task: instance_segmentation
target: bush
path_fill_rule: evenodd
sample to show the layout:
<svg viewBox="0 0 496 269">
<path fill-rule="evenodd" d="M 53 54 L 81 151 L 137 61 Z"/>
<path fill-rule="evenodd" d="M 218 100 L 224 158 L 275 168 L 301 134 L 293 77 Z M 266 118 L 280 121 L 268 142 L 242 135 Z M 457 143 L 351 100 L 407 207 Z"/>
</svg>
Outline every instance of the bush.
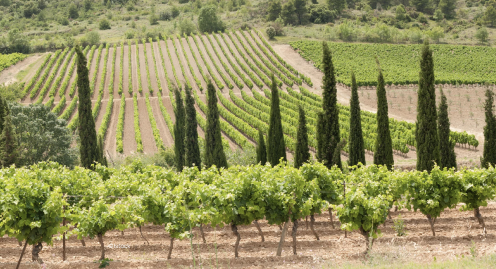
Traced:
<svg viewBox="0 0 496 269">
<path fill-rule="evenodd" d="M 172 19 L 173 18 L 175 18 L 179 16 L 180 12 L 179 8 L 175 6 L 173 6 L 171 10 Z"/>
<path fill-rule="evenodd" d="M 224 24 L 217 15 L 217 10 L 215 6 L 213 5 L 209 5 L 204 7 L 200 10 L 200 14 L 198 19 L 199 29 L 201 32 L 205 32 L 209 33 L 221 31 L 222 33 L 225 29 L 225 25 Z"/>
<path fill-rule="evenodd" d="M 276 30 L 272 27 L 270 26 L 268 27 L 267 27 L 266 31 L 267 35 L 271 40 L 275 38 L 276 34 Z"/>
<path fill-rule="evenodd" d="M 182 35 L 186 34 L 188 36 L 196 32 L 196 25 L 189 19 L 183 19 L 180 24 L 179 26 L 181 34 Z"/>
<path fill-rule="evenodd" d="M 168 21 L 172 19 L 172 16 L 171 11 L 167 10 L 160 12 L 159 15 L 159 20 L 166 21 Z"/>
<path fill-rule="evenodd" d="M 100 30 L 104 30 L 111 29 L 111 27 L 109 21 L 106 19 L 102 19 L 104 20 L 101 20 L 99 24 L 99 28 Z"/>
<path fill-rule="evenodd" d="M 135 32 L 133 31 L 126 31 L 125 34 L 125 38 L 128 39 L 133 39 L 135 36 Z"/>
<path fill-rule="evenodd" d="M 68 13 L 68 17 L 72 19 L 74 19 L 78 18 L 79 14 L 78 15 L 78 10 L 77 6 L 73 3 L 69 6 Z"/>
<path fill-rule="evenodd" d="M 486 28 L 484 27 L 480 27 L 476 32 L 475 36 L 480 43 L 482 44 L 487 42 L 488 40 L 488 32 Z"/>
<path fill-rule="evenodd" d="M 149 18 L 150 25 L 157 25 L 158 23 L 158 16 L 154 14 L 151 14 Z"/>
<path fill-rule="evenodd" d="M 180 5 L 181 4 L 184 4 L 189 2 L 189 0 L 179 0 Z"/>
<path fill-rule="evenodd" d="M 98 45 L 100 42 L 100 37 L 99 33 L 95 31 L 90 31 L 92 32 L 88 32 L 85 36 L 85 38 L 89 45 Z"/>
<path fill-rule="evenodd" d="M 417 21 L 424 24 L 428 23 L 427 19 L 423 13 L 419 13 L 418 18 L 417 16 Z"/>
<path fill-rule="evenodd" d="M 69 21 L 68 19 L 64 17 L 63 19 L 62 17 L 59 21 L 60 24 L 64 26 L 68 26 L 69 25 Z"/>
</svg>

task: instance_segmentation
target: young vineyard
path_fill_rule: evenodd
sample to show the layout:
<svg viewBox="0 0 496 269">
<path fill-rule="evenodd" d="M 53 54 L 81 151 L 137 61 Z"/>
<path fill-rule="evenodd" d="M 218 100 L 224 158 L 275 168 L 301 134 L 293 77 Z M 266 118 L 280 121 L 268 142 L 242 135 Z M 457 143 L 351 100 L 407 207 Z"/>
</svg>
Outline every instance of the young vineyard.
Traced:
<svg viewBox="0 0 496 269">
<path fill-rule="evenodd" d="M 217 92 L 220 122 L 224 146 L 234 148 L 253 147 L 258 139 L 258 129 L 267 134 L 269 125 L 271 76 L 274 75 L 279 89 L 281 115 L 285 144 L 289 152 L 295 152 L 298 118 L 298 106 L 302 107 L 306 113 L 310 148 L 314 151 L 317 146 L 316 130 L 318 114 L 322 109 L 321 96 L 314 93 L 313 83 L 308 76 L 299 72 L 278 55 L 261 34 L 255 31 L 239 31 L 223 33 L 187 36 L 164 36 L 164 40 L 130 40 L 112 45 L 87 47 L 82 51 L 87 55 L 94 117 L 98 134 L 103 137 L 106 151 L 111 155 L 121 154 L 128 155 L 134 152 L 153 153 L 173 145 L 174 103 L 173 88 L 192 87 L 195 100 L 201 141 L 206 127 L 206 98 L 205 91 L 208 80 L 212 80 Z M 25 82 L 23 103 L 43 103 L 68 123 L 68 128 L 74 131 L 78 126 L 75 54 L 73 49 L 68 48 L 48 54 L 42 59 L 43 63 L 33 78 Z M 391 119 L 390 124 L 394 152 L 404 156 L 415 147 L 415 124 Z M 362 121 L 365 149 L 373 153 L 377 129 L 375 113 L 362 112 Z M 339 121 L 342 139 L 349 140 L 349 106 L 339 105 Z M 349 67 L 343 67 L 344 48 L 332 47 L 339 80 L 349 72 Z M 479 142 L 465 132 L 452 132 L 452 140 L 459 144 L 477 147 Z M 294 47 L 299 47 L 305 57 L 319 57 L 318 47 L 310 43 L 293 43 Z M 386 71 L 394 68 L 385 59 L 382 63 L 387 79 L 396 76 Z M 365 71 L 356 70 L 357 78 L 366 84 L 370 77 L 363 75 Z M 410 49 L 415 61 L 407 60 L 412 63 L 417 61 L 418 47 L 414 46 Z M 399 72 L 405 76 L 415 72 L 418 78 L 418 66 L 408 72 Z M 395 49 L 390 49 L 391 57 L 400 57 Z M 369 73 L 376 77 L 375 70 L 367 64 Z M 348 60 L 349 66 L 360 64 Z M 435 74 L 442 78 L 444 73 L 440 71 Z M 386 55 L 388 50 L 377 48 Z M 437 54 L 435 59 L 445 59 Z"/>
<path fill-rule="evenodd" d="M 17 63 L 17 62 L 21 61 L 27 57 L 27 55 L 19 53 L 14 53 L 10 54 L 0 54 L 0 72 L 6 68 Z"/>
</svg>

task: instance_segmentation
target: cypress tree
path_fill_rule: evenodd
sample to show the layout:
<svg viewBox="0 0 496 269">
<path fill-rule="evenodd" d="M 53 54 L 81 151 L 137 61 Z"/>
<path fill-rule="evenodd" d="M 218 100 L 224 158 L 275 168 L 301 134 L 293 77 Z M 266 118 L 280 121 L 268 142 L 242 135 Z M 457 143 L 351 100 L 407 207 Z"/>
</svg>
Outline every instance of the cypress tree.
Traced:
<svg viewBox="0 0 496 269">
<path fill-rule="evenodd" d="M 324 146 L 323 148 L 324 142 L 324 134 L 323 136 L 324 128 L 324 113 L 322 112 L 318 112 L 317 126 L 316 129 L 317 135 L 316 133 L 317 139 L 317 150 L 316 157 L 319 162 L 324 162 Z"/>
<path fill-rule="evenodd" d="M 221 132 L 220 125 L 219 114 L 217 104 L 217 100 L 216 91 L 211 81 L 208 81 L 207 86 L 207 101 L 208 109 L 206 117 L 207 121 L 206 131 L 205 136 L 205 160 L 204 162 L 207 168 L 214 165 L 218 168 L 222 167 L 227 168 L 228 165 L 225 153 L 223 149 Z"/>
<path fill-rule="evenodd" d="M 388 167 L 388 169 L 392 169 L 394 163 L 392 147 L 392 141 L 389 128 L 388 107 L 386 92 L 384 84 L 384 80 L 381 69 L 379 70 L 377 90 L 377 108 L 378 106 L 377 115 L 377 134 L 375 146 L 374 159 L 374 164 L 379 165 L 384 165 Z"/>
<path fill-rule="evenodd" d="M 86 168 L 91 169 L 93 164 L 101 159 L 99 155 L 98 144 L 94 119 L 92 115 L 89 78 L 88 76 L 87 61 L 79 46 L 76 46 L 77 60 L 77 82 L 79 101 L 78 111 L 79 115 L 79 125 L 78 125 L 80 140 L 80 155 L 81 165 Z"/>
<path fill-rule="evenodd" d="M 100 157 L 98 161 L 98 163 L 99 163 L 104 166 L 108 166 L 107 159 L 104 153 L 104 140 L 102 136 L 98 135 L 98 141 L 97 139 L 98 145 L 98 156 Z"/>
<path fill-rule="evenodd" d="M 175 114 L 174 135 L 174 144 L 175 160 L 177 171 L 181 172 L 183 170 L 185 159 L 185 112 L 183 100 L 181 95 L 177 87 L 174 91 L 176 106 Z"/>
<path fill-rule="evenodd" d="M 496 164 L 496 119 L 493 112 L 494 100 L 494 93 L 489 89 L 486 90 L 485 117 L 486 125 L 484 128 L 484 143 L 483 156 L 481 159 L 481 165 L 484 169 L 490 166 L 490 165 L 495 166 Z"/>
<path fill-rule="evenodd" d="M 0 133 L 2 132 L 5 119 L 6 114 L 7 102 L 3 100 L 3 99 L 0 95 Z"/>
<path fill-rule="evenodd" d="M 295 153 L 294 160 L 294 167 L 299 168 L 310 159 L 310 154 L 308 144 L 308 136 L 306 122 L 305 113 L 302 107 L 299 105 L 299 124 L 297 133 L 297 137 Z"/>
<path fill-rule="evenodd" d="M 268 160 L 272 166 L 276 166 L 281 158 L 286 162 L 286 155 L 284 137 L 282 127 L 281 117 L 279 103 L 279 95 L 276 82 L 275 81 L 274 75 L 272 75 L 271 96 L 270 121 L 269 123 L 268 138 L 267 145 L 268 143 L 267 156 Z"/>
<path fill-rule="evenodd" d="M 256 149 L 257 157 L 257 163 L 260 164 L 265 165 L 267 161 L 267 154 L 266 147 L 264 139 L 264 136 L 261 130 L 259 130 L 259 137 L 258 144 Z"/>
<path fill-rule="evenodd" d="M 438 126 L 439 148 L 441 153 L 440 156 L 440 161 L 439 165 L 441 169 L 446 168 L 457 168 L 456 157 L 454 150 L 455 143 L 450 140 L 450 123 L 448 115 L 448 110 L 447 99 L 442 90 L 440 88 L 441 96 L 441 102 L 439 106 L 438 117 Z"/>
<path fill-rule="evenodd" d="M 6 103 L 4 103 L 5 107 L 4 108 L 4 114 L 5 116 L 3 124 L 4 124 L 3 129 L 0 136 L 0 160 L 3 167 L 8 167 L 16 163 L 19 154 L 17 149 L 18 147 L 18 143 L 11 117 Z"/>
<path fill-rule="evenodd" d="M 195 102 L 189 87 L 186 87 L 185 108 L 186 123 L 185 124 L 185 140 L 184 144 L 185 150 L 185 166 L 190 167 L 195 166 L 201 169 L 201 161 L 200 150 L 198 142 L 197 122 L 196 117 L 196 111 L 194 106 Z"/>
<path fill-rule="evenodd" d="M 323 149 L 323 161 L 329 169 L 336 164 L 341 169 L 342 167 L 340 154 L 336 159 L 333 158 L 336 147 L 340 140 L 339 117 L 339 110 L 337 106 L 337 94 L 336 81 L 333 63 L 331 53 L 326 42 L 323 42 L 323 58 L 322 62 L 323 66 L 323 103 L 324 121 L 323 139 L 322 143 Z"/>
<path fill-rule="evenodd" d="M 439 164 L 440 153 L 439 155 L 439 144 L 437 126 L 437 114 L 435 100 L 435 91 L 434 66 L 432 54 L 427 41 L 422 48 L 420 64 L 419 82 L 416 129 L 417 170 L 422 171 L 427 170 L 429 173 L 437 162 Z"/>
<path fill-rule="evenodd" d="M 358 93 L 358 87 L 356 83 L 355 75 L 356 74 L 352 73 L 352 87 L 351 91 L 350 112 L 349 150 L 349 160 L 348 165 L 351 166 L 357 165 L 359 163 L 366 164 L 365 157 L 364 143 L 362 131 L 361 120 L 361 113 L 359 100 Z"/>
</svg>

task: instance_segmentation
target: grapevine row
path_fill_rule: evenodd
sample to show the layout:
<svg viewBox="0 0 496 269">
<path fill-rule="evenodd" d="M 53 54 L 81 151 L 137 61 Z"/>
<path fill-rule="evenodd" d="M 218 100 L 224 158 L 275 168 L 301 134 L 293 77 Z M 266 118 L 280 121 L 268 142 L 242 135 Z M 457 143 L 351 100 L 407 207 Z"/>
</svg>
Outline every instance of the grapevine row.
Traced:
<svg viewBox="0 0 496 269">
<path fill-rule="evenodd" d="M 66 57 L 67 53 L 69 52 L 69 48 L 66 48 L 61 54 L 60 56 L 55 63 L 55 66 L 53 66 L 52 71 L 45 83 L 43 87 L 40 91 L 37 99 L 34 104 L 40 104 L 43 102 L 45 95 L 51 86 L 53 92 L 50 97 L 54 100 L 54 94 L 57 89 L 57 85 L 52 83 L 60 68 L 62 63 Z M 61 78 L 64 76 L 60 73 L 59 78 Z M 69 61 L 71 57 L 68 57 L 67 61 Z"/>
<path fill-rule="evenodd" d="M 182 51 L 183 51 L 184 58 L 185 58 L 189 68 L 191 75 L 192 73 L 193 79 L 194 79 L 197 86 L 202 93 L 203 89 L 203 88 L 201 84 L 201 80 L 197 77 L 191 64 L 186 52 L 183 40 L 182 38 L 178 37 L 179 42 L 181 46 Z M 186 34 L 184 39 L 188 39 L 187 38 Z"/>
<path fill-rule="evenodd" d="M 142 139 L 140 130 L 139 119 L 139 115 L 137 99 L 136 94 L 133 94 L 133 100 L 134 118 L 134 122 L 135 138 L 137 145 L 137 152 L 138 152 L 142 153 L 143 151 Z"/>
<path fill-rule="evenodd" d="M 142 93 L 142 84 L 140 67 L 140 63 L 139 48 L 139 42 L 137 39 L 135 42 L 135 48 L 136 60 L 137 68 L 136 66 L 137 72 L 138 87 L 138 91 L 141 95 Z"/>
<path fill-rule="evenodd" d="M 195 43 L 196 47 L 197 48 L 201 58 L 208 71 L 208 72 L 215 83 L 219 89 L 224 89 L 225 86 L 223 84 L 217 77 L 214 73 L 210 66 L 207 62 L 204 56 L 196 39 L 195 36 L 190 37 L 192 38 Z M 192 53 L 194 54 L 193 50 Z M 229 87 L 229 84 L 228 85 Z"/>
<path fill-rule="evenodd" d="M 170 52 L 167 40 L 167 37 L 165 40 L 165 45 L 170 63 L 176 83 L 177 87 L 181 88 L 181 84 L 179 79 L 178 79 L 177 75 L 173 62 Z M 173 44 L 173 41 L 171 37 L 171 41 Z M 172 88 L 169 88 L 169 92 L 171 89 Z M 164 67 L 165 69 L 165 64 Z"/>
<path fill-rule="evenodd" d="M 124 42 L 122 41 L 120 45 L 121 45 L 120 50 L 120 64 L 119 79 L 119 83 L 118 92 L 119 96 L 121 96 L 123 92 L 123 74 L 124 56 Z"/>
<path fill-rule="evenodd" d="M 162 86 L 161 81 L 159 77 L 158 70 L 157 61 L 155 55 L 154 47 L 152 38 L 149 38 L 149 42 L 151 47 L 152 57 L 154 61 L 154 65 L 155 75 L 158 85 L 158 89 L 161 94 L 162 92 Z"/>
<path fill-rule="evenodd" d="M 96 63 L 94 71 L 90 84 L 90 96 L 92 96 L 94 92 L 95 87 L 97 86 L 96 84 L 97 76 L 100 66 L 100 61 L 103 49 L 103 44 L 101 44 L 98 49 L 98 55 L 97 53 Z M 106 62 L 104 62 L 104 68 L 106 71 Z"/>
<path fill-rule="evenodd" d="M 123 153 L 123 140 L 124 124 L 125 108 L 126 102 L 125 97 L 123 94 L 121 97 L 119 112 L 117 127 L 116 136 L 116 151 L 120 153 Z"/>
<path fill-rule="evenodd" d="M 60 52 L 61 54 L 62 50 L 57 50 L 54 55 L 50 60 L 48 63 L 44 73 L 41 76 L 41 77 L 35 85 L 31 91 L 30 96 L 31 99 L 33 99 L 38 93 L 40 89 L 40 88 L 46 80 L 53 66 L 53 65 L 60 55 Z"/>
<path fill-rule="evenodd" d="M 206 75 L 201 66 L 195 54 L 191 44 L 189 40 L 189 37 L 185 37 L 185 41 L 186 40 L 190 51 L 195 61 L 196 65 L 198 68 L 205 82 L 209 80 L 208 76 Z M 200 88 L 200 91 L 202 91 L 202 88 Z"/>
<path fill-rule="evenodd" d="M 192 88 L 189 79 L 187 78 L 187 74 L 184 69 L 184 67 L 180 58 L 180 53 L 179 55 L 178 50 L 176 44 L 175 39 L 172 35 L 171 37 L 171 42 L 173 45 L 176 55 L 177 58 L 180 66 L 183 77 L 185 80 L 187 87 Z M 172 65 L 172 62 L 171 63 Z"/>
<path fill-rule="evenodd" d="M 146 47 L 146 39 L 142 39 L 143 48 L 144 54 L 145 62 L 147 77 L 148 91 L 153 95 L 154 90 L 152 86 L 151 81 L 149 69 L 148 59 Z"/>
<path fill-rule="evenodd" d="M 31 88 L 38 79 L 41 74 L 41 73 L 47 65 L 48 61 L 53 57 L 53 54 L 49 54 L 45 56 L 44 60 L 32 79 L 31 79 L 29 83 L 25 85 L 23 91 L 22 95 L 23 97 L 30 93 L 31 89 Z"/>
<path fill-rule="evenodd" d="M 201 44 L 204 48 L 209 58 L 217 72 L 222 78 L 226 84 L 229 89 L 233 89 L 234 87 L 230 81 L 222 70 L 217 64 L 214 57 L 213 57 L 205 43 L 203 41 L 202 35 L 197 35 L 195 40 L 198 39 L 200 43 L 196 43 L 198 48 L 200 48 L 199 44 Z M 243 85 L 239 86 L 238 81 L 235 75 L 232 77 L 234 81 L 238 86 L 238 88 L 242 89 Z M 225 68 L 225 71 L 229 73 L 230 76 L 232 74 L 229 69 L 230 68 Z M 220 59 L 219 57 L 219 62 L 223 63 Z M 198 50 L 201 51 L 201 49 Z"/>
<path fill-rule="evenodd" d="M 54 81 L 54 85 L 52 88 L 49 93 L 49 97 L 54 97 L 59 89 L 63 78 L 65 78 L 70 77 L 72 73 L 70 69 L 68 73 L 67 70 L 70 62 L 72 67 L 76 61 L 76 57 L 74 57 L 75 53 L 75 49 L 72 49 L 70 53 L 61 70 L 64 75 L 59 75 L 55 82 Z"/>
<path fill-rule="evenodd" d="M 149 100 L 149 95 L 145 93 L 146 98 L 145 99 L 147 110 L 148 116 L 151 124 L 152 132 L 156 145 L 159 150 L 163 150 L 165 149 L 164 144 L 161 138 L 160 133 L 158 129 L 156 121 L 154 117 L 152 107 Z"/>
</svg>

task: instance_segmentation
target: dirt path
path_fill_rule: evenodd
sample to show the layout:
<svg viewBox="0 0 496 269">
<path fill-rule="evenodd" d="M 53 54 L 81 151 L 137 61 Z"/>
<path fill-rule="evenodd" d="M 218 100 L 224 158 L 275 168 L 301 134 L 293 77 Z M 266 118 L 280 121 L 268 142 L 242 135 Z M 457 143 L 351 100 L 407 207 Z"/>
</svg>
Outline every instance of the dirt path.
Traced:
<svg viewBox="0 0 496 269">
<path fill-rule="evenodd" d="M 175 123 L 175 116 L 173 106 L 169 96 L 167 95 L 166 97 L 165 94 L 162 98 L 162 101 L 166 109 L 166 110 L 170 117 L 173 123 Z M 165 119 L 164 120 L 165 122 Z"/>
<path fill-rule="evenodd" d="M 137 64 L 136 59 L 137 61 L 136 49 L 136 45 L 131 45 L 131 51 L 132 77 L 132 82 L 133 94 L 138 94 L 138 81 L 137 68 Z"/>
<path fill-rule="evenodd" d="M 27 73 L 22 80 L 24 82 L 29 82 L 33 78 L 37 71 L 40 67 L 47 54 L 46 52 L 42 54 L 35 54 L 26 58 L 23 60 L 5 69 L 0 72 L 0 84 L 9 84 L 13 83 L 18 82 L 17 75 L 21 72 L 25 72 Z"/>
<path fill-rule="evenodd" d="M 106 154 L 108 154 L 113 158 L 117 157 L 116 146 L 116 135 L 118 119 L 119 115 L 120 103 L 121 101 L 117 99 L 113 101 L 113 108 L 111 118 L 105 139 L 104 147 L 106 152 Z"/>
<path fill-rule="evenodd" d="M 127 97 L 131 97 L 130 96 L 128 93 L 129 86 L 130 87 L 132 87 L 132 85 L 129 85 L 129 64 L 131 64 L 128 59 L 129 57 L 128 48 L 127 44 L 125 47 L 124 45 L 124 53 L 123 72 L 123 95 Z"/>
<path fill-rule="evenodd" d="M 133 98 L 126 98 L 125 101 L 126 102 L 125 109 L 124 123 L 123 140 L 123 155 L 130 155 L 136 152 L 137 146 L 135 138 L 134 121 L 134 117 Z"/>
<path fill-rule="evenodd" d="M 120 99 L 120 96 L 118 92 L 119 90 L 120 80 L 120 76 L 121 56 L 121 50 L 124 48 L 122 47 L 118 47 L 116 55 L 115 66 L 114 65 L 115 70 L 114 79 L 114 86 L 112 99 Z M 122 78 L 128 78 L 123 76 Z"/>
<path fill-rule="evenodd" d="M 159 50 L 160 42 L 153 42 L 154 53 L 153 57 L 155 57 L 157 66 L 156 64 L 158 74 L 162 87 L 163 94 L 164 94 L 168 93 L 168 86 L 167 81 L 165 75 L 164 68 L 162 65 L 162 60 L 160 57 L 160 52 Z M 156 95 L 159 96 L 159 94 Z"/>
<path fill-rule="evenodd" d="M 148 115 L 145 98 L 138 98 L 139 121 L 140 128 L 142 139 L 143 149 L 144 153 L 149 154 L 154 153 L 158 151 L 153 135 L 152 129 Z"/>
<path fill-rule="evenodd" d="M 138 46 L 139 50 L 139 57 L 140 71 L 142 87 L 143 92 L 137 96 L 144 97 L 146 93 L 149 93 L 149 87 L 151 87 L 151 85 L 148 85 L 147 75 L 146 68 L 145 56 L 143 46 L 143 44 L 139 44 Z"/>
<path fill-rule="evenodd" d="M 152 88 L 154 92 L 152 96 L 157 96 L 159 93 L 159 89 L 156 75 L 155 70 L 154 56 L 152 53 L 152 48 L 150 43 L 146 43 L 146 45 L 147 55 L 146 55 L 148 63 L 150 76 L 151 85 L 149 85 L 151 90 Z"/>
<path fill-rule="evenodd" d="M 172 147 L 174 143 L 174 142 L 173 138 L 161 113 L 159 103 L 159 97 L 153 97 L 155 98 L 150 98 L 150 103 L 152 107 L 153 115 L 157 124 L 157 128 L 159 129 L 160 135 L 164 144 L 165 147 Z"/>
</svg>

